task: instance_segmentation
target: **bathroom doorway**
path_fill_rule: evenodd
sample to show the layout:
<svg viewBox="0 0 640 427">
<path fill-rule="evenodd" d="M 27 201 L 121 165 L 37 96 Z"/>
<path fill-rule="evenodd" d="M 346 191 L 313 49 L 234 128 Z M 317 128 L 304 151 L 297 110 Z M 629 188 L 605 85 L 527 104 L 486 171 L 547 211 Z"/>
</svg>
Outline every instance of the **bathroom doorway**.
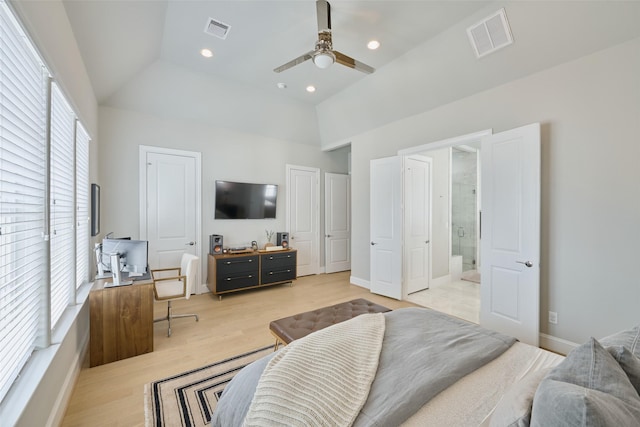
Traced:
<svg viewBox="0 0 640 427">
<path fill-rule="evenodd" d="M 479 141 L 465 141 L 465 143 L 452 146 L 424 151 L 421 155 L 430 158 L 433 164 L 433 201 L 431 209 L 432 223 L 432 231 L 431 242 L 433 274 L 429 290 L 412 293 L 407 296 L 407 300 L 423 306 L 432 308 L 475 323 L 479 323 L 480 308 L 479 239 L 479 211 L 480 207 L 479 156 Z"/>
<path fill-rule="evenodd" d="M 452 259 L 457 260 L 459 270 L 461 260 L 461 279 L 480 283 L 479 264 L 479 194 L 480 190 L 479 183 L 479 153 L 477 149 L 468 145 L 451 147 L 451 251 Z"/>
</svg>

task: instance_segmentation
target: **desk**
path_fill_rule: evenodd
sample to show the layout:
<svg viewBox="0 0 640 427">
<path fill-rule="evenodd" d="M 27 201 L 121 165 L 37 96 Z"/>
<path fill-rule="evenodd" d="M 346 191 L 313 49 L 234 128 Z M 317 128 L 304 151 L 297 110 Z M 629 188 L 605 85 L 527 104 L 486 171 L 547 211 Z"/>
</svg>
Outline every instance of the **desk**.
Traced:
<svg viewBox="0 0 640 427">
<path fill-rule="evenodd" d="M 89 296 L 90 304 L 90 366 L 92 367 L 135 356 L 153 351 L 153 309 L 154 303 L 153 282 L 149 280 L 136 281 L 131 285 L 108 288 L 103 287 L 111 279 L 103 279 L 95 281 Z"/>
</svg>

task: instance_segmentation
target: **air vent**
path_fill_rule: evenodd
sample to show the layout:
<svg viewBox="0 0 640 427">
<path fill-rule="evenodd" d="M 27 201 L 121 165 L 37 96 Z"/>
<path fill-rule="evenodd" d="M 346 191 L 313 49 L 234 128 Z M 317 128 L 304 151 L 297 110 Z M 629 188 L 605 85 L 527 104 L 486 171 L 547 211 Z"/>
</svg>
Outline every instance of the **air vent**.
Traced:
<svg viewBox="0 0 640 427">
<path fill-rule="evenodd" d="M 476 56 L 479 58 L 498 50 L 513 43 L 513 39 L 504 8 L 500 10 L 477 24 L 470 27 L 467 30 L 468 35 Z"/>
<path fill-rule="evenodd" d="M 230 29 L 230 26 L 220 21 L 216 20 L 210 17 L 207 21 L 204 32 L 208 34 L 225 40 L 227 36 Z"/>
</svg>

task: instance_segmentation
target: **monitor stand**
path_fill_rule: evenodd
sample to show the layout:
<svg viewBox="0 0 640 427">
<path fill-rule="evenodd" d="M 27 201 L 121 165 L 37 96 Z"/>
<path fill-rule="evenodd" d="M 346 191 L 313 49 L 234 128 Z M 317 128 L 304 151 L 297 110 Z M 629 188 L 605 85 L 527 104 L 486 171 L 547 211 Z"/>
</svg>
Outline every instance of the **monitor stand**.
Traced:
<svg viewBox="0 0 640 427">
<path fill-rule="evenodd" d="M 114 253 L 110 255 L 111 266 L 113 281 L 105 283 L 105 287 L 113 287 L 129 285 L 133 284 L 133 280 L 128 280 L 122 281 L 122 274 L 120 266 L 120 253 Z M 118 268 L 114 268 L 115 265 Z"/>
</svg>

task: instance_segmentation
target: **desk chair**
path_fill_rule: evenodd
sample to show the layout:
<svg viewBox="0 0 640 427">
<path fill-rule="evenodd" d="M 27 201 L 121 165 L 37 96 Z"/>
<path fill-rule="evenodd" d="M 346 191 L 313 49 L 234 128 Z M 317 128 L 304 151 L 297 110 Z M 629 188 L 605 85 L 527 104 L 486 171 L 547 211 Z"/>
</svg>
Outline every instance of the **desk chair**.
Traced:
<svg viewBox="0 0 640 427">
<path fill-rule="evenodd" d="M 171 337 L 171 321 L 173 318 L 190 317 L 195 317 L 197 322 L 199 319 L 197 314 L 173 314 L 171 302 L 180 299 L 189 299 L 196 280 L 199 258 L 191 254 L 185 253 L 182 257 L 180 267 L 157 269 L 151 270 L 151 274 L 154 286 L 155 301 L 167 301 L 168 305 L 167 310 L 167 316 L 153 320 L 156 322 L 168 320 L 168 336 Z M 173 272 L 168 278 L 167 275 L 169 272 Z"/>
</svg>

